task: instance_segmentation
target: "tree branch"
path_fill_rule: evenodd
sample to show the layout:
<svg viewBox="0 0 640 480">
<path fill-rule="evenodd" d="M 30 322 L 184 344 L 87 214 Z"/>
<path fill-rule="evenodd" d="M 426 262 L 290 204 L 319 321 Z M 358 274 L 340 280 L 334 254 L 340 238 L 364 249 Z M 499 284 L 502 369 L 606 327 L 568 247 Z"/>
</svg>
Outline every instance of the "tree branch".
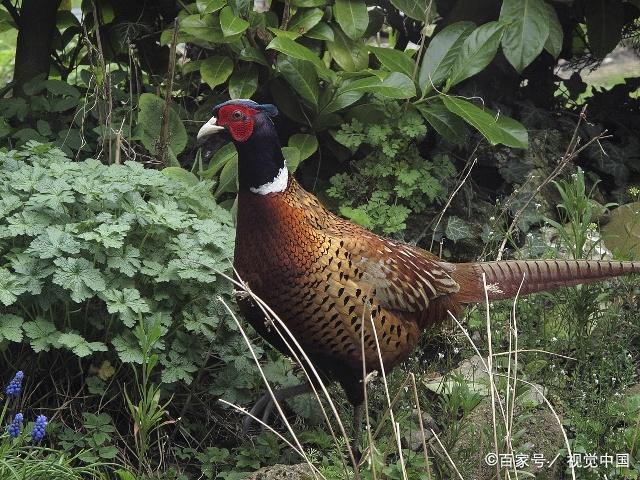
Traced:
<svg viewBox="0 0 640 480">
<path fill-rule="evenodd" d="M 10 0 L 2 0 L 2 4 L 7 10 L 16 24 L 17 27 L 19 27 L 20 17 L 20 15 L 17 8 L 12 4 Z"/>
</svg>

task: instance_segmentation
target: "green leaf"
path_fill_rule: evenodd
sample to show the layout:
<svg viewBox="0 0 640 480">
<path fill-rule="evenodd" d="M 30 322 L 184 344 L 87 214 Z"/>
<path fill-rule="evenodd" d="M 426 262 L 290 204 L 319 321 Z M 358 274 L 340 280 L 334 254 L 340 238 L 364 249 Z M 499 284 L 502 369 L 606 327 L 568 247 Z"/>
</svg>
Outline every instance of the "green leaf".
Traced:
<svg viewBox="0 0 640 480">
<path fill-rule="evenodd" d="M 329 25 L 323 22 L 319 23 L 304 35 L 310 38 L 329 42 L 333 42 L 335 38 L 333 31 Z"/>
<path fill-rule="evenodd" d="M 547 17 L 549 21 L 549 35 L 545 44 L 544 47 L 554 58 L 558 58 L 561 52 L 563 43 L 564 35 L 562 27 L 554 7 L 544 1 L 544 5 L 547 11 Z"/>
<path fill-rule="evenodd" d="M 415 66 L 414 61 L 407 55 L 403 52 L 390 48 L 373 47 L 369 46 L 369 51 L 373 52 L 383 66 L 388 70 L 392 72 L 399 72 L 403 73 L 412 79 Z"/>
<path fill-rule="evenodd" d="M 0 267 L 0 302 L 6 306 L 13 304 L 17 299 L 17 297 L 26 291 L 26 288 L 23 281 L 22 281 L 8 270 Z"/>
<path fill-rule="evenodd" d="M 226 0 L 197 0 L 196 5 L 199 13 L 204 15 L 205 14 L 210 14 L 215 12 L 223 8 L 226 4 Z"/>
<path fill-rule="evenodd" d="M 318 73 L 323 79 L 331 81 L 335 75 L 328 69 L 316 53 L 293 40 L 280 36 L 273 39 L 266 48 L 275 50 L 298 59 L 311 62 L 315 67 Z"/>
<path fill-rule="evenodd" d="M 400 99 L 413 98 L 416 94 L 415 86 L 412 80 L 404 74 L 397 72 L 391 72 L 382 82 L 377 76 L 368 77 L 354 81 L 350 83 L 342 89 L 343 92 L 352 91 L 359 91 L 377 94 L 387 98 Z"/>
<path fill-rule="evenodd" d="M 286 146 L 282 147 L 282 151 L 287 167 L 290 172 L 295 172 L 301 161 L 300 151 L 296 147 Z"/>
<path fill-rule="evenodd" d="M 119 335 L 112 340 L 112 344 L 116 350 L 118 356 L 123 363 L 130 363 L 143 364 L 143 354 L 138 345 L 135 344 L 133 339 L 131 339 L 127 336 Z"/>
<path fill-rule="evenodd" d="M 467 238 L 471 238 L 473 234 L 472 230 L 468 223 L 456 216 L 452 216 L 448 218 L 447 224 L 445 230 L 445 234 L 447 238 L 455 242 L 459 240 Z"/>
<path fill-rule="evenodd" d="M 296 31 L 292 31 L 279 29 L 274 27 L 267 27 L 268 30 L 276 36 L 278 37 L 282 37 L 287 38 L 291 40 L 295 40 L 301 36 L 301 34 Z"/>
<path fill-rule="evenodd" d="M 504 23 L 508 23 L 502 38 L 502 46 L 505 57 L 518 72 L 522 72 L 542 51 L 549 35 L 549 26 L 550 20 L 545 0 L 503 0 L 499 20 Z"/>
<path fill-rule="evenodd" d="M 70 234 L 65 232 L 54 226 L 50 226 L 41 234 L 32 241 L 27 251 L 34 254 L 40 258 L 45 259 L 53 258 L 63 255 L 64 253 L 73 254 L 79 253 L 81 244 Z"/>
<path fill-rule="evenodd" d="M 338 26 L 334 26 L 334 42 L 327 42 L 327 47 L 332 57 L 339 66 L 345 71 L 350 72 L 360 71 L 367 68 L 369 61 L 369 55 L 364 45 L 360 42 L 356 42 L 350 39 Z"/>
<path fill-rule="evenodd" d="M 419 21 L 424 22 L 426 21 L 426 14 L 428 6 L 430 2 L 427 0 L 391 0 L 391 3 L 399 10 L 403 12 L 408 16 Z"/>
<path fill-rule="evenodd" d="M 57 340 L 59 333 L 54 324 L 38 317 L 35 321 L 30 321 L 23 323 L 23 329 L 25 334 L 30 340 L 30 344 L 34 352 L 38 353 L 42 351 L 49 351 L 51 346 L 57 346 Z"/>
<path fill-rule="evenodd" d="M 598 58 L 603 58 L 617 46 L 620 41 L 622 33 L 622 28 L 624 24 L 624 16 L 623 5 L 620 0 L 589 0 L 586 2 L 585 15 L 587 30 L 588 42 L 592 53 Z"/>
<path fill-rule="evenodd" d="M 304 160 L 308 158 L 316 152 L 318 148 L 318 141 L 316 135 L 302 134 L 295 134 L 290 137 L 288 144 L 293 147 L 297 148 L 301 154 L 301 160 Z"/>
<path fill-rule="evenodd" d="M 480 72 L 492 61 L 495 56 L 506 25 L 500 22 L 489 22 L 475 29 L 464 41 L 460 49 L 459 55 L 452 69 L 450 80 L 449 88 L 454 85 Z"/>
<path fill-rule="evenodd" d="M 276 64 L 278 69 L 286 80 L 300 96 L 314 106 L 318 105 L 319 90 L 318 87 L 318 78 L 316 70 L 310 62 L 293 58 L 283 55 L 278 55 Z"/>
<path fill-rule="evenodd" d="M 203 178 L 208 179 L 212 178 L 230 161 L 237 161 L 237 152 L 233 143 L 229 142 L 222 146 L 213 156 L 207 168 L 203 173 Z"/>
<path fill-rule="evenodd" d="M 287 29 L 302 35 L 307 33 L 318 24 L 324 15 L 324 13 L 321 9 L 315 8 L 300 10 L 289 21 Z"/>
<path fill-rule="evenodd" d="M 466 127 L 464 122 L 459 116 L 454 114 L 446 108 L 442 102 L 436 101 L 427 103 L 427 105 L 423 104 L 417 105 L 418 109 L 428 123 L 443 137 L 448 141 L 460 145 L 464 143 L 466 139 Z"/>
<path fill-rule="evenodd" d="M 201 63 L 200 72 L 203 80 L 212 88 L 224 83 L 229 77 L 233 71 L 233 62 L 228 56 L 214 56 L 206 59 Z"/>
<path fill-rule="evenodd" d="M 249 22 L 235 15 L 229 6 L 222 8 L 219 17 L 221 26 L 224 37 L 229 37 L 243 33 L 249 26 Z"/>
<path fill-rule="evenodd" d="M 0 342 L 6 341 L 15 342 L 21 342 L 23 337 L 22 326 L 24 322 L 24 319 L 16 315 L 10 314 L 0 314 Z"/>
<path fill-rule="evenodd" d="M 181 167 L 166 167 L 160 171 L 166 176 L 177 182 L 184 184 L 186 186 L 194 186 L 198 184 L 199 180 L 197 176 L 191 172 Z"/>
<path fill-rule="evenodd" d="M 164 111 L 165 101 L 156 95 L 149 93 L 143 93 L 140 97 L 139 104 L 140 110 L 138 116 L 138 124 L 140 131 L 140 138 L 146 149 L 154 155 L 157 150 L 157 143 L 160 136 L 162 116 Z M 177 113 L 171 108 L 169 108 L 169 146 L 173 154 L 177 155 L 183 151 L 187 144 L 187 134 L 184 126 Z"/>
<path fill-rule="evenodd" d="M 57 342 L 62 346 L 66 347 L 79 357 L 85 357 L 97 351 L 107 351 L 106 345 L 101 342 L 88 342 L 81 336 L 75 333 L 63 333 L 58 336 Z"/>
<path fill-rule="evenodd" d="M 249 65 L 236 70 L 231 76 L 229 80 L 229 94 L 232 99 L 249 99 L 256 91 L 258 84 L 258 70 L 253 65 Z"/>
<path fill-rule="evenodd" d="M 291 4 L 292 6 L 301 7 L 319 7 L 323 6 L 327 4 L 327 0 L 291 0 Z"/>
<path fill-rule="evenodd" d="M 354 90 L 352 91 L 339 91 L 329 100 L 327 104 L 322 107 L 321 112 L 327 114 L 341 110 L 354 103 L 358 101 L 363 96 L 365 92 L 361 90 Z"/>
<path fill-rule="evenodd" d="M 367 28 L 369 20 L 367 6 L 364 0 L 336 0 L 334 7 L 334 15 L 336 20 L 342 29 L 351 39 L 356 40 L 360 38 Z"/>
<path fill-rule="evenodd" d="M 104 291 L 98 295 L 104 300 L 107 306 L 107 311 L 113 314 L 118 313 L 122 321 L 127 327 L 132 328 L 136 323 L 138 317 L 137 314 L 150 312 L 150 308 L 146 300 L 141 297 L 139 291 L 134 288 L 124 288 L 123 290 L 111 289 Z"/>
<path fill-rule="evenodd" d="M 180 30 L 194 37 L 199 40 L 212 44 L 224 42 L 225 38 L 219 20 L 218 15 L 210 15 L 202 16 L 198 14 L 187 16 L 180 21 Z"/>
<path fill-rule="evenodd" d="M 489 110 L 484 110 L 463 99 L 449 96 L 442 96 L 443 103 L 451 112 L 459 116 L 479 131 L 492 145 L 501 144 L 517 148 L 528 148 L 528 133 L 524 126 L 515 120 L 501 115 L 496 119 L 496 115 Z"/>
<path fill-rule="evenodd" d="M 93 296 L 94 292 L 99 292 L 105 290 L 106 286 L 105 281 L 100 271 L 94 268 L 90 262 L 83 258 L 58 258 L 54 262 L 58 268 L 53 277 L 53 282 L 70 291 L 72 300 L 79 303 Z"/>
<path fill-rule="evenodd" d="M 230 161 L 226 162 L 220 175 L 218 187 L 215 193 L 216 198 L 220 196 L 221 194 L 229 192 L 235 192 L 237 188 L 238 158 L 236 154 Z"/>
<path fill-rule="evenodd" d="M 418 80 L 420 87 L 425 94 L 435 86 L 439 86 L 447 79 L 454 64 L 458 56 L 463 43 L 466 38 L 473 30 L 476 26 L 471 22 L 458 22 L 448 26 L 438 33 L 430 42 L 426 50 L 420 69 Z"/>
</svg>

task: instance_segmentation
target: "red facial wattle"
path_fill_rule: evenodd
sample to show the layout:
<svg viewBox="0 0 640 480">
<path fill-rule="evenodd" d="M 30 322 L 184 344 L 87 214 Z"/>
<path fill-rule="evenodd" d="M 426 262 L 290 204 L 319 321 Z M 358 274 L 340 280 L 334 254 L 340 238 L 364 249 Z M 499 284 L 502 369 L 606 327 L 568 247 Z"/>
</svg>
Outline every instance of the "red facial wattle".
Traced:
<svg viewBox="0 0 640 480">
<path fill-rule="evenodd" d="M 251 137 L 255 123 L 255 116 L 259 111 L 243 105 L 226 105 L 219 109 L 217 124 L 226 127 L 235 141 L 243 142 L 248 140 Z"/>
</svg>

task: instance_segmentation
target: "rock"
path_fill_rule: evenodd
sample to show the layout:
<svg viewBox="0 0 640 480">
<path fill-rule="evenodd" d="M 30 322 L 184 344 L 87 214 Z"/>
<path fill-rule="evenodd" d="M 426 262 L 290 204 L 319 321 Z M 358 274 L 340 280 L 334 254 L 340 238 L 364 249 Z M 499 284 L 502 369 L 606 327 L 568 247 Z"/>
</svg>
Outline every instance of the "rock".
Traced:
<svg viewBox="0 0 640 480">
<path fill-rule="evenodd" d="M 528 390 L 517 398 L 517 401 L 522 405 L 526 407 L 532 407 L 541 405 L 546 406 L 544 398 L 547 394 L 547 388 L 542 386 L 538 384 L 531 384 Z"/>
<path fill-rule="evenodd" d="M 488 395 L 488 391 L 489 377 L 484 368 L 483 360 L 480 356 L 476 355 L 461 362 L 459 366 L 448 374 L 445 378 L 441 376 L 430 380 L 425 384 L 426 387 L 438 394 L 451 392 L 453 386 L 461 381 L 467 383 L 470 389 L 482 395 Z"/>
<path fill-rule="evenodd" d="M 534 454 L 541 455 L 547 464 L 553 460 L 564 445 L 562 430 L 555 417 L 545 405 L 532 409 L 516 403 L 514 415 L 514 432 L 523 432 L 519 441 L 514 441 L 515 454 L 527 455 L 529 466 L 524 469 L 532 474 L 538 480 L 549 480 L 562 477 L 561 462 L 555 462 L 550 466 L 546 465 L 541 468 L 536 467 L 533 460 Z M 448 451 L 464 479 L 489 480 L 495 478 L 496 472 L 495 464 L 489 465 L 485 458 L 489 454 L 494 452 L 492 407 L 490 398 L 486 398 L 469 414 L 461 419 L 460 433 L 455 445 Z M 495 421 L 502 423 L 499 409 Z M 498 432 L 499 437 L 503 426 L 499 425 Z M 523 475 L 519 478 L 529 478 Z"/>
<path fill-rule="evenodd" d="M 314 479 L 310 468 L 307 464 L 285 465 L 280 464 L 262 468 L 244 480 L 309 480 Z"/>
</svg>

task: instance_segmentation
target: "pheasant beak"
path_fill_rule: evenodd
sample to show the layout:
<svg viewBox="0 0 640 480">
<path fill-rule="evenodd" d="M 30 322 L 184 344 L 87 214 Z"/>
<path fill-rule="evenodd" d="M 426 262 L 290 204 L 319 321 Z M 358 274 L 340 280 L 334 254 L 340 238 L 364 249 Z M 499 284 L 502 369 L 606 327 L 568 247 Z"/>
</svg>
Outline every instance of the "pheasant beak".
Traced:
<svg viewBox="0 0 640 480">
<path fill-rule="evenodd" d="M 215 116 L 202 126 L 198 132 L 197 137 L 197 142 L 202 143 L 205 139 L 207 137 L 213 134 L 218 133 L 225 128 L 216 124 L 217 120 Z"/>
</svg>

